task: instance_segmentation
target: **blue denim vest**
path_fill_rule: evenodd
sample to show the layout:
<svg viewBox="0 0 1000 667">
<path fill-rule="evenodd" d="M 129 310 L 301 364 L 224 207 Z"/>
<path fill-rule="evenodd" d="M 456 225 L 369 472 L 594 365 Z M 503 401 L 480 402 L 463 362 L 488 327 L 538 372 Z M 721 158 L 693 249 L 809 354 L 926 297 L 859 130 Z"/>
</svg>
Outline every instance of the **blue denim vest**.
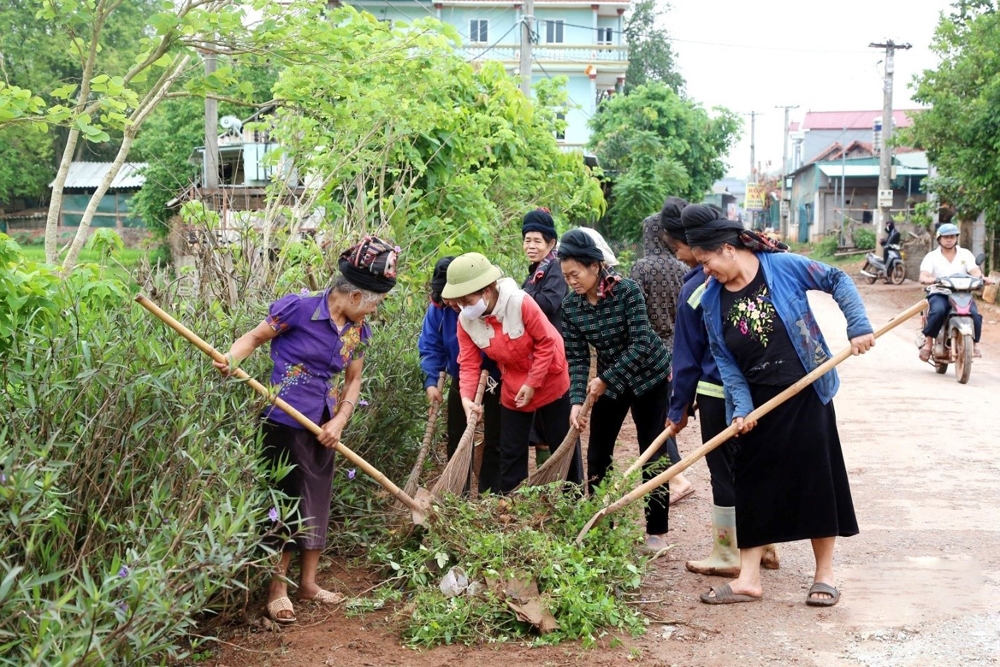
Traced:
<svg viewBox="0 0 1000 667">
<path fill-rule="evenodd" d="M 849 339 L 874 332 L 860 296 L 852 280 L 841 270 L 794 253 L 757 253 L 773 304 L 807 373 L 818 367 L 832 356 L 808 304 L 807 295 L 808 290 L 821 290 L 831 295 L 847 319 L 847 334 Z M 724 385 L 728 421 L 748 415 L 754 408 L 748 384 L 731 353 L 724 345 L 720 304 L 721 284 L 712 278 L 708 284 L 701 302 L 709 336 L 710 348 L 717 362 Z M 824 405 L 831 400 L 839 388 L 839 379 L 834 369 L 815 381 L 813 386 Z"/>
</svg>

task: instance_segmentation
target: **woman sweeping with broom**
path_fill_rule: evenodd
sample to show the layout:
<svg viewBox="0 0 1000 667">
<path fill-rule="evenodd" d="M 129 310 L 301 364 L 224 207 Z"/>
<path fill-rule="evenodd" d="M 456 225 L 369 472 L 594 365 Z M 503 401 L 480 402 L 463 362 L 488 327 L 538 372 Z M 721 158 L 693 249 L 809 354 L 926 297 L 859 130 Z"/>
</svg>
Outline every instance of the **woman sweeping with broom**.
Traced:
<svg viewBox="0 0 1000 667">
<path fill-rule="evenodd" d="M 701 300 L 710 345 L 724 383 L 727 418 L 741 433 L 733 442 L 736 514 L 740 553 L 739 577 L 700 596 L 703 603 L 716 604 L 757 601 L 763 596 L 759 565 L 766 544 L 811 539 L 815 560 L 814 582 L 805 599 L 810 606 L 832 606 L 839 601 L 839 592 L 834 585 L 833 558 L 836 536 L 854 536 L 858 531 L 832 400 L 839 384 L 833 370 L 762 418 L 759 424 L 744 422 L 744 416 L 832 357 L 805 298 L 808 290 L 820 290 L 831 294 L 846 317 L 853 354 L 863 354 L 875 344 L 873 330 L 853 282 L 840 270 L 783 250 L 771 241 L 744 229 L 741 223 L 727 220 L 712 220 L 686 230 L 686 238 L 694 256 L 710 278 Z"/>
<path fill-rule="evenodd" d="M 458 326 L 460 390 L 467 416 L 480 409 L 473 400 L 482 364 L 481 352 L 498 364 L 502 378 L 499 451 L 496 460 L 487 459 L 490 450 L 484 451 L 480 480 L 487 479 L 487 490 L 502 493 L 512 492 L 528 475 L 529 435 L 536 412 L 542 415 L 542 436 L 547 443 L 562 443 L 569 429 L 569 381 L 562 338 L 531 297 L 521 290 L 482 254 L 472 252 L 457 257 L 447 268 L 447 282 L 441 296 L 458 304 L 461 309 Z M 569 482 L 582 482 L 582 460 L 576 452 L 569 473 Z"/>
<path fill-rule="evenodd" d="M 395 284 L 397 248 L 374 237 L 366 237 L 363 242 L 345 251 L 338 260 L 341 273 L 327 291 L 313 294 L 305 293 L 285 296 L 271 305 L 268 316 L 256 328 L 239 338 L 227 353 L 228 364 L 213 362 L 226 375 L 259 346 L 270 340 L 270 354 L 274 364 L 270 382 L 282 398 L 323 428 L 317 438 L 277 407 L 269 406 L 264 413 L 264 457 L 275 465 L 293 464 L 293 469 L 277 484 L 281 491 L 298 502 L 297 518 L 287 521 L 298 529 L 282 546 L 282 556 L 270 583 L 267 607 L 269 618 L 283 624 L 295 622 L 294 610 L 287 593 L 286 577 L 293 551 L 300 551 L 299 600 L 328 604 L 339 604 L 343 596 L 321 589 L 315 580 L 320 554 L 326 545 L 334 469 L 334 448 L 359 401 L 364 348 L 372 333 L 364 318 L 373 313 Z"/>
<path fill-rule="evenodd" d="M 565 233 L 557 250 L 562 272 L 573 293 L 566 296 L 563 308 L 564 336 L 571 377 L 572 425 L 582 431 L 588 420 L 579 416 L 587 392 L 598 395 L 590 420 L 592 424 L 588 448 L 588 480 L 591 485 L 600 484 L 610 467 L 616 440 L 628 411 L 632 410 L 641 454 L 655 440 L 663 428 L 669 396 L 669 352 L 650 326 L 641 290 L 635 282 L 622 278 L 604 263 L 605 256 L 592 237 L 580 228 Z M 665 486 L 652 493 L 645 508 L 647 533 L 643 551 L 655 554 L 667 546 L 669 494 Z M 597 376 L 587 385 L 590 362 L 588 343 L 597 349 Z M 643 475 L 647 480 L 652 476 L 649 470 L 663 454 L 657 451 L 644 468 Z"/>
</svg>

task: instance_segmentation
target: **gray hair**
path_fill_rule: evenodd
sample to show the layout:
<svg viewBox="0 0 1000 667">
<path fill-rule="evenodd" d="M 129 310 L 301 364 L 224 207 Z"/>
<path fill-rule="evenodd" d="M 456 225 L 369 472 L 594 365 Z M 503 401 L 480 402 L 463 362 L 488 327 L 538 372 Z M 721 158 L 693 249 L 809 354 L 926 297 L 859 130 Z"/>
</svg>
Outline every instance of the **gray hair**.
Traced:
<svg viewBox="0 0 1000 667">
<path fill-rule="evenodd" d="M 379 304 L 385 298 L 385 294 L 378 293 L 358 287 L 351 282 L 343 274 L 339 274 L 335 280 L 332 287 L 333 291 L 349 295 L 353 293 L 359 293 L 361 296 L 361 306 L 367 306 L 374 304 Z"/>
</svg>

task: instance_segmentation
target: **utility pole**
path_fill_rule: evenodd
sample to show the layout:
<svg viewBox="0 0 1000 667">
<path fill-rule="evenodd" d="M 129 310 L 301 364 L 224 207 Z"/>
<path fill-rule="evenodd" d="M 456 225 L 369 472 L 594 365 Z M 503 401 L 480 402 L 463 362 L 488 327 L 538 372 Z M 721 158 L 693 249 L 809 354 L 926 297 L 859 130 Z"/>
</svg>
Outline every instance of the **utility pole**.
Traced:
<svg viewBox="0 0 1000 667">
<path fill-rule="evenodd" d="M 756 170 L 755 149 L 755 120 L 757 115 L 762 115 L 762 112 L 750 111 L 752 112 L 746 112 L 742 115 L 749 115 L 751 119 L 750 148 L 750 169 L 747 182 L 748 185 L 756 182 L 754 175 Z M 750 211 L 751 223 L 751 228 L 755 227 L 756 217 L 756 211 Z"/>
<path fill-rule="evenodd" d="M 532 73 L 532 52 L 534 36 L 534 0 L 525 0 L 522 18 L 522 32 L 520 56 L 521 90 L 525 97 L 530 99 L 531 95 Z"/>
<path fill-rule="evenodd" d="M 207 190 L 217 190 L 219 186 L 218 141 L 218 103 L 216 99 L 206 96 L 205 101 L 205 137 L 204 160 L 204 185 Z M 216 71 L 216 54 L 210 50 L 203 53 L 205 74 L 209 76 Z"/>
<path fill-rule="evenodd" d="M 878 205 L 876 212 L 875 221 L 876 240 L 879 242 L 892 205 L 892 191 L 891 174 L 892 158 L 890 144 L 893 128 L 893 113 L 892 106 L 894 63 L 894 53 L 896 49 L 907 50 L 911 48 L 910 43 L 896 44 L 892 39 L 882 43 L 869 43 L 870 48 L 885 49 L 885 71 L 884 76 L 881 153 L 880 158 Z"/>
<path fill-rule="evenodd" d="M 790 192 L 786 190 L 788 162 L 789 128 L 790 120 L 790 110 L 799 108 L 799 105 L 785 105 L 776 107 L 784 110 L 783 155 L 781 174 L 782 181 L 781 186 L 782 199 L 780 205 L 786 209 L 781 216 L 780 229 L 780 233 L 783 241 L 786 240 L 788 229 L 788 222 L 790 215 Z"/>
</svg>

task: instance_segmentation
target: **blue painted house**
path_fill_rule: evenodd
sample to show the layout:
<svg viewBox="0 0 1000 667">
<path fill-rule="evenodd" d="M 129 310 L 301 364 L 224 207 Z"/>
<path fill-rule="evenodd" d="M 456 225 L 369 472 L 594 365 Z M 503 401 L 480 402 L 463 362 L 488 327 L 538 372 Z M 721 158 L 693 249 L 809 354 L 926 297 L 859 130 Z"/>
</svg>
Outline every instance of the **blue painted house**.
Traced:
<svg viewBox="0 0 1000 667">
<path fill-rule="evenodd" d="M 534 4 L 535 34 L 532 69 L 533 81 L 561 75 L 568 77 L 567 89 L 571 104 L 565 119 L 568 127 L 557 138 L 565 150 L 582 150 L 590 139 L 589 119 L 595 114 L 600 99 L 621 89 L 628 64 L 628 49 L 623 40 L 623 16 L 629 5 L 629 0 L 604 0 L 597 2 L 581 2 L 577 0 L 536 0 Z M 372 14 L 380 20 L 409 22 L 429 15 L 454 27 L 463 39 L 462 51 L 472 61 L 500 61 L 514 75 L 518 75 L 524 12 L 523 3 L 482 0 L 447 0 L 436 2 L 417 0 L 345 0 L 348 4 Z"/>
</svg>

